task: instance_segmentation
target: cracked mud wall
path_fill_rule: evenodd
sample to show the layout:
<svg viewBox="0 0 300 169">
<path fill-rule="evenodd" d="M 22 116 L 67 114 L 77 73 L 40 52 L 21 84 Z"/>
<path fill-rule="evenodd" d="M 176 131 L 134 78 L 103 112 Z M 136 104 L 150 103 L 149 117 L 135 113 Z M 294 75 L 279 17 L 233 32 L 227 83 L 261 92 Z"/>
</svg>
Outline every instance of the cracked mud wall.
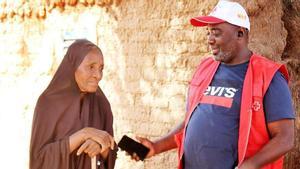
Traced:
<svg viewBox="0 0 300 169">
<path fill-rule="evenodd" d="M 283 5 L 284 14 L 282 19 L 284 23 L 286 29 L 288 33 L 286 45 L 284 51 L 281 56 L 281 59 L 287 64 L 291 78 L 291 82 L 290 86 L 292 91 L 296 114 L 297 116 L 295 126 L 296 124 L 296 131 L 295 133 L 296 137 L 295 144 L 296 146 L 292 152 L 287 155 L 286 162 L 286 166 L 285 164 L 286 169 L 293 169 L 300 168 L 300 0 L 283 0 Z"/>
</svg>

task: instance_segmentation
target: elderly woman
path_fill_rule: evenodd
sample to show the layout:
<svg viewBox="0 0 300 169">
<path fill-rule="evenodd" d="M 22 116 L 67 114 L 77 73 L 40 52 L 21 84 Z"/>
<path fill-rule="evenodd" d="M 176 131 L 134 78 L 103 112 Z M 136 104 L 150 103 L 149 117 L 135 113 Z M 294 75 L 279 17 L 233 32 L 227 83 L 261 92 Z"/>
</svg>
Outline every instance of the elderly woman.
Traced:
<svg viewBox="0 0 300 169">
<path fill-rule="evenodd" d="M 116 157 L 116 152 L 117 148 L 113 139 L 113 130 L 112 126 L 113 120 L 112 114 L 109 102 L 97 84 L 101 79 L 104 65 L 102 52 L 96 45 L 86 40 L 76 40 L 69 48 L 52 80 L 46 90 L 40 96 L 36 105 L 34 115 L 32 130 L 30 150 L 30 169 L 91 169 L 91 158 L 96 156 L 99 169 L 113 169 Z"/>
</svg>

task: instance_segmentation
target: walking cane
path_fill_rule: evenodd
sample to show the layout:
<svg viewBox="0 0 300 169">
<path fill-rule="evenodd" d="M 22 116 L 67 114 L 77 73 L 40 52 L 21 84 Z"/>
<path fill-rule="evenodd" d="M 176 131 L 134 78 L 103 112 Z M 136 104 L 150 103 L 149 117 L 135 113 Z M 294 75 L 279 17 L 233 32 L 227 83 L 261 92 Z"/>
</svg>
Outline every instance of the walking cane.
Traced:
<svg viewBox="0 0 300 169">
<path fill-rule="evenodd" d="M 91 158 L 91 169 L 96 169 L 97 168 L 96 164 L 97 166 L 96 161 L 96 156 L 95 156 Z"/>
</svg>

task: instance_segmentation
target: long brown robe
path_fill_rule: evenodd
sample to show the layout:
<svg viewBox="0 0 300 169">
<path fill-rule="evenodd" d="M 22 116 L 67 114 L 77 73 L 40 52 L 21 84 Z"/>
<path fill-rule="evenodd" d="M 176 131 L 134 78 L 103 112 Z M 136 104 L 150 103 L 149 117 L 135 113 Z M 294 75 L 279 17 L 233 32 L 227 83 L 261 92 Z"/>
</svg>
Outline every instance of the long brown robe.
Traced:
<svg viewBox="0 0 300 169">
<path fill-rule="evenodd" d="M 106 131 L 113 136 L 113 127 L 112 129 L 113 119 L 109 102 L 99 87 L 95 93 L 89 93 L 85 95 L 82 101 L 82 106 L 80 100 L 80 91 L 75 80 L 75 71 L 89 51 L 93 48 L 99 48 L 92 43 L 86 40 L 76 40 L 69 48 L 52 80 L 47 88 L 40 96 L 37 102 L 35 109 L 32 128 L 30 150 L 30 169 L 91 169 L 91 159 L 87 154 L 83 153 L 79 156 L 76 155 L 77 150 L 70 152 L 69 141 L 69 136 L 85 127 L 92 127 Z M 98 154 L 97 158 L 102 163 L 98 168 L 114 169 L 117 147 L 115 150 L 111 150 L 107 160 L 104 162 Z"/>
</svg>

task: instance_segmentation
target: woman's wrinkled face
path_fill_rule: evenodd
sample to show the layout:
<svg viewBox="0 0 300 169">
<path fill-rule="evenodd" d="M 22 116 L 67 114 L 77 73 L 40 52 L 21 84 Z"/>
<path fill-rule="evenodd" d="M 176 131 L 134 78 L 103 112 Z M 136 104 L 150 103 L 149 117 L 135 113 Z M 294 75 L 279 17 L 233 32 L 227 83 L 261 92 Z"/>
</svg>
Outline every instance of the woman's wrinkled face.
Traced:
<svg viewBox="0 0 300 169">
<path fill-rule="evenodd" d="M 94 48 L 87 54 L 81 63 L 78 67 L 75 72 L 75 79 L 79 88 L 81 92 L 87 93 L 91 93 L 96 92 L 96 91 L 98 87 L 98 83 L 101 79 L 103 74 L 103 70 L 104 64 L 103 57 L 99 50 L 95 48 Z"/>
</svg>

